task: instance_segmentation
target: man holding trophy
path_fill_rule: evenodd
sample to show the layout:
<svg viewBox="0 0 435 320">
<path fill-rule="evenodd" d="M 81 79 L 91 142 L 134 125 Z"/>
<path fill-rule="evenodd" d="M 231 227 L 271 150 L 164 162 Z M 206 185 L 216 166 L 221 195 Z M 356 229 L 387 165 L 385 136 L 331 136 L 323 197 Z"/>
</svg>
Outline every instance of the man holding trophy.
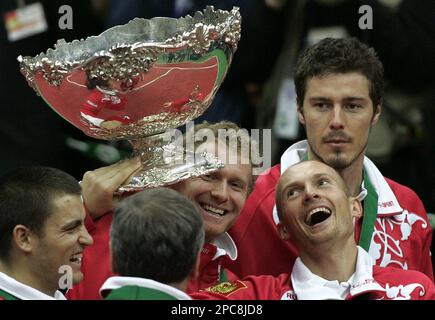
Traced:
<svg viewBox="0 0 435 320">
<path fill-rule="evenodd" d="M 202 274 L 199 279 L 191 282 L 188 290 L 195 291 L 234 277 L 224 270 L 226 260 L 236 259 L 237 251 L 232 240 L 226 232 L 238 216 L 253 185 L 251 159 L 242 156 L 241 145 L 251 143 L 248 137 L 238 137 L 239 149 L 230 151 L 239 156 L 238 162 L 227 162 L 227 155 L 221 156 L 217 153 L 197 152 L 186 150 L 178 144 L 166 140 L 165 131 L 176 128 L 200 116 L 208 107 L 225 77 L 240 38 L 240 28 L 241 18 L 237 8 L 229 12 L 207 7 L 204 11 L 180 19 L 156 18 L 148 20 L 134 19 L 126 25 L 112 28 L 98 36 L 70 43 L 59 41 L 53 49 L 34 57 L 19 57 L 22 72 L 31 87 L 62 117 L 92 137 L 107 140 L 128 139 L 134 147 L 133 159 L 85 174 L 82 184 L 85 205 L 96 220 L 87 219 L 87 226 L 95 241 L 93 249 L 85 252 L 82 267 L 86 281 L 68 293 L 71 298 L 99 299 L 98 289 L 110 274 L 108 238 L 112 214 L 103 214 L 114 209 L 94 192 L 96 181 L 102 178 L 110 185 L 103 195 L 112 204 L 113 194 L 124 196 L 147 188 L 169 186 L 187 195 L 201 212 L 205 227 L 206 243 L 201 254 Z M 220 129 L 239 131 L 238 127 L 230 123 L 222 123 L 215 126 L 206 125 L 198 129 L 209 128 L 216 133 Z M 228 148 L 227 140 L 207 141 L 205 149 Z M 93 212 L 95 207 L 100 207 L 99 212 Z"/>
</svg>

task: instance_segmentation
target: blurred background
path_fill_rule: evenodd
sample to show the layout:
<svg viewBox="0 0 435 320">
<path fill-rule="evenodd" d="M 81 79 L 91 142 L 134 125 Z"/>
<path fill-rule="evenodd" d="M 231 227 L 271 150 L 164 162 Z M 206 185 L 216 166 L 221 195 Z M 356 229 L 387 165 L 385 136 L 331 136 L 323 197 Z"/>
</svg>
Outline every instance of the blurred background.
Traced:
<svg viewBox="0 0 435 320">
<path fill-rule="evenodd" d="M 242 37 L 229 72 L 212 105 L 199 120 L 217 121 L 225 119 L 236 122 L 246 128 L 272 128 L 272 165 L 278 163 L 280 155 L 292 143 L 305 137 L 303 131 L 297 122 L 292 72 L 296 57 L 301 50 L 325 37 L 356 37 L 375 48 L 384 64 L 387 84 L 382 120 L 372 131 L 367 154 L 377 164 L 384 175 L 410 187 L 420 196 L 428 212 L 435 212 L 435 112 L 435 0 L 260 0 L 218 1 L 206 0 L 74 0 L 0 0 L 0 8 L 4 23 L 0 24 L 0 95 L 1 99 L 0 134 L 0 174 L 19 165 L 34 164 L 54 166 L 70 173 L 80 179 L 85 171 L 115 162 L 129 154 L 129 145 L 126 141 L 106 142 L 90 138 L 58 116 L 33 91 L 20 73 L 16 58 L 20 55 L 35 55 L 52 47 L 57 40 L 63 38 L 68 41 L 98 34 L 112 26 L 126 23 L 135 17 L 150 18 L 156 16 L 180 17 L 212 5 L 216 8 L 229 10 L 234 6 L 240 7 L 242 18 Z M 38 2 L 42 4 L 47 26 L 44 31 L 12 41 L 5 26 L 8 14 L 21 7 Z M 59 27 L 61 5 L 69 5 L 73 10 L 73 28 L 64 30 Z M 373 14 L 373 29 L 361 29 L 359 23 L 363 13 L 357 12 L 362 5 L 369 5 Z"/>
</svg>

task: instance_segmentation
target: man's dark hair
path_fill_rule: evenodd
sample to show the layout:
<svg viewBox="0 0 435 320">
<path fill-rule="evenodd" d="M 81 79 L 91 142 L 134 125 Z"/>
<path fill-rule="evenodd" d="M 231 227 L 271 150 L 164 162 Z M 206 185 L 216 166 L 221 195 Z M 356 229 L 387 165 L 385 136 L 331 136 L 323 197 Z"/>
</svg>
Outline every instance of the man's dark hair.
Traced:
<svg viewBox="0 0 435 320">
<path fill-rule="evenodd" d="M 192 202 L 183 195 L 171 189 L 165 188 L 156 188 L 137 193 L 125 199 L 119 203 L 115 210 L 111 230 L 111 243 L 113 270 L 121 276 L 140 277 L 154 280 L 165 284 L 178 283 L 187 278 L 194 267 L 198 252 L 202 247 L 204 240 L 204 232 L 202 219 Z"/>
<path fill-rule="evenodd" d="M 384 90 L 383 67 L 375 51 L 355 38 L 347 38 L 341 39 L 325 38 L 316 44 L 306 49 L 298 58 L 295 68 L 295 86 L 298 106 L 302 108 L 305 95 L 307 82 L 310 78 L 332 74 L 339 73 L 359 72 L 367 78 L 369 82 L 369 92 L 374 108 L 378 105 L 382 103 L 382 99 Z"/>
<path fill-rule="evenodd" d="M 33 232 L 41 237 L 45 222 L 52 213 L 53 198 L 64 195 L 81 195 L 81 188 L 77 180 L 70 175 L 56 168 L 44 167 L 38 167 L 24 167 L 11 171 L 0 177 L 0 260 L 8 262 L 11 247 L 12 233 L 15 226 L 21 224 L 27 227 Z"/>
<path fill-rule="evenodd" d="M 95 89 L 97 86 L 106 87 L 108 86 L 109 82 L 108 80 L 102 79 L 96 77 L 92 77 L 90 74 L 89 70 L 86 70 L 86 87 L 90 90 Z"/>
</svg>

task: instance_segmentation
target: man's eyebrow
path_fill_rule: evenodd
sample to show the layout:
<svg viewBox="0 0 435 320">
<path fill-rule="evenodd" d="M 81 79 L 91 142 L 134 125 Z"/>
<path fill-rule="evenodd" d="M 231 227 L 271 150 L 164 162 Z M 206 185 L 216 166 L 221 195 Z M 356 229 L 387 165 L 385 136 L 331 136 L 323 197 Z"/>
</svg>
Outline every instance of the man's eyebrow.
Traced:
<svg viewBox="0 0 435 320">
<path fill-rule="evenodd" d="M 289 183 L 282 186 L 281 190 L 281 194 L 283 194 L 291 188 L 296 187 L 300 184 L 299 183 L 298 181 L 293 181 Z"/>
<path fill-rule="evenodd" d="M 311 97 L 307 100 L 312 101 L 329 101 L 332 100 L 326 97 L 318 96 L 314 96 L 312 97 Z"/>
<path fill-rule="evenodd" d="M 245 184 L 248 184 L 249 182 L 247 178 L 246 179 L 244 178 L 238 177 L 233 179 L 232 180 L 232 181 Z"/>
<path fill-rule="evenodd" d="M 352 97 L 347 97 L 342 100 L 346 101 L 366 101 L 367 99 L 363 97 L 356 97 L 350 96 Z"/>
<path fill-rule="evenodd" d="M 313 177 L 314 179 L 318 179 L 323 177 L 327 177 L 331 179 L 332 179 L 334 178 L 330 175 L 326 173 L 316 173 L 318 174 L 314 174 Z"/>
</svg>

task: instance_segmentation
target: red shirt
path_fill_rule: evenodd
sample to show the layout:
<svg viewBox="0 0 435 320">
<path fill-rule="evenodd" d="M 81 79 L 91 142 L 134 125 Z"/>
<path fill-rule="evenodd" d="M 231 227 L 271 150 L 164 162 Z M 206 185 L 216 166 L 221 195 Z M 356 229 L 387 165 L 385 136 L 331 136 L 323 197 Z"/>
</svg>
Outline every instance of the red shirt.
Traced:
<svg viewBox="0 0 435 320">
<path fill-rule="evenodd" d="M 238 279 L 238 277 L 230 271 L 225 269 L 231 260 L 228 255 L 224 255 L 213 259 L 217 252 L 217 247 L 214 245 L 209 243 L 205 243 L 201 252 L 199 271 L 199 275 L 196 279 L 192 279 L 188 284 L 187 293 L 195 292 L 215 285 L 221 282 L 222 278 L 226 278 L 226 280 L 233 281 Z"/>
<path fill-rule="evenodd" d="M 403 270 L 389 267 L 385 268 L 373 266 L 373 277 L 370 282 L 367 280 L 355 283 L 351 288 L 346 300 L 356 299 L 385 300 L 435 300 L 435 286 L 429 278 L 420 272 L 407 270 Z M 250 276 L 242 280 L 238 280 L 210 288 L 202 292 L 191 294 L 191 298 L 203 300 L 215 300 L 213 299 L 225 300 L 298 300 L 297 294 L 292 287 L 291 278 L 288 274 L 282 274 L 278 277 L 268 276 Z"/>
</svg>

